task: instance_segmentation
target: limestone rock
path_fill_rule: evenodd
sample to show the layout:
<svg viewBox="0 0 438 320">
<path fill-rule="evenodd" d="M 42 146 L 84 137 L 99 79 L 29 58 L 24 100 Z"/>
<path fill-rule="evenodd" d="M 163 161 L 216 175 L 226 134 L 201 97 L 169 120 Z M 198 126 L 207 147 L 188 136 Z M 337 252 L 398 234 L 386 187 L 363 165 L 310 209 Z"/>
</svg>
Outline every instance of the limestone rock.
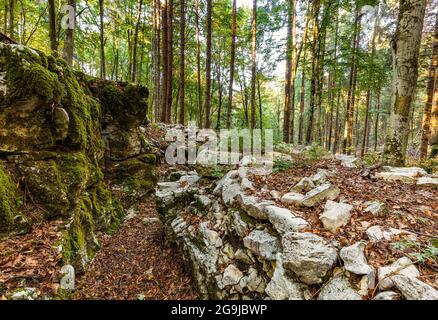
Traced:
<svg viewBox="0 0 438 320">
<path fill-rule="evenodd" d="M 60 283 L 60 288 L 64 290 L 75 290 L 75 270 L 73 266 L 69 265 L 66 265 L 62 267 L 60 271 L 63 276 L 62 277 Z"/>
<path fill-rule="evenodd" d="M 251 250 L 255 254 L 267 260 L 275 260 L 276 255 L 280 249 L 280 245 L 277 238 L 264 231 L 255 230 L 245 238 L 243 240 L 245 247 Z"/>
<path fill-rule="evenodd" d="M 322 238 L 316 235 L 309 233 L 288 233 L 283 238 L 283 250 L 284 268 L 291 271 L 304 283 L 310 285 L 322 283 L 322 279 L 335 264 L 337 256 L 337 251 L 334 246 L 328 243 Z"/>
<path fill-rule="evenodd" d="M 222 281 L 223 287 L 237 285 L 243 277 L 243 274 L 235 265 L 231 264 L 225 270 L 223 274 Z"/>
<path fill-rule="evenodd" d="M 11 296 L 11 300 L 22 300 L 20 301 L 29 300 L 37 300 L 39 295 L 37 289 L 35 288 L 23 288 L 14 292 Z"/>
<path fill-rule="evenodd" d="M 398 293 L 391 291 L 384 291 L 386 292 L 382 292 L 377 295 L 376 296 L 373 300 L 399 300 L 400 296 Z"/>
<path fill-rule="evenodd" d="M 342 165 L 343 166 L 347 168 L 357 168 L 357 163 L 359 160 L 359 159 L 353 156 L 343 154 L 339 154 L 334 157 L 338 160 L 341 161 Z"/>
<path fill-rule="evenodd" d="M 265 292 L 271 299 L 276 300 L 304 300 L 304 291 L 306 288 L 306 286 L 297 282 L 289 277 L 286 273 L 283 267 L 283 262 L 282 255 L 278 253 L 276 267 L 273 276 L 271 280 L 267 286 Z"/>
<path fill-rule="evenodd" d="M 248 265 L 252 265 L 254 262 L 252 258 L 251 259 L 251 254 L 249 254 L 242 249 L 238 249 L 235 253 L 235 258 L 236 260 Z"/>
<path fill-rule="evenodd" d="M 417 180 L 417 185 L 426 186 L 437 186 L 438 184 L 438 178 L 422 177 Z"/>
<path fill-rule="evenodd" d="M 393 277 L 393 281 L 404 297 L 408 300 L 438 300 L 438 291 L 429 285 L 413 277 L 408 276 L 404 275 L 397 275 Z"/>
<path fill-rule="evenodd" d="M 330 200 L 326 202 L 324 213 L 319 217 L 325 228 L 333 233 L 337 233 L 338 229 L 348 224 L 351 218 L 351 211 L 353 210 L 353 206 L 343 203 L 337 203 Z"/>
<path fill-rule="evenodd" d="M 258 271 L 254 268 L 250 267 L 248 274 L 244 279 L 245 285 L 251 293 L 252 292 L 264 293 L 266 287 L 266 283 L 263 277 L 259 275 Z"/>
<path fill-rule="evenodd" d="M 300 204 L 303 206 L 309 207 L 313 207 L 322 202 L 326 200 L 330 200 L 333 201 L 338 198 L 340 194 L 340 190 L 336 187 L 329 183 L 325 183 L 320 186 L 314 189 L 305 195 Z"/>
<path fill-rule="evenodd" d="M 300 205 L 302 202 L 304 198 L 304 195 L 294 192 L 293 192 L 285 194 L 281 199 L 281 202 L 287 204 L 295 204 Z"/>
<path fill-rule="evenodd" d="M 365 242 L 360 242 L 348 247 L 344 247 L 340 252 L 340 257 L 344 262 L 344 266 L 346 270 L 355 274 L 360 275 L 367 275 L 373 272 L 373 270 L 368 264 L 364 253 L 365 247 Z"/>
<path fill-rule="evenodd" d="M 388 211 L 388 209 L 385 203 L 377 201 L 369 201 L 371 202 L 367 202 L 364 204 L 368 207 L 363 211 L 366 213 L 370 213 L 375 216 L 379 216 L 378 217 L 386 215 Z"/>
<path fill-rule="evenodd" d="M 379 288 L 382 290 L 386 290 L 391 289 L 394 285 L 393 279 L 395 275 L 403 275 L 415 278 L 420 276 L 420 273 L 416 267 L 409 258 L 404 257 L 394 262 L 394 263 L 389 266 L 383 267 L 378 268 L 378 272 Z"/>
<path fill-rule="evenodd" d="M 378 178 L 380 178 L 386 181 L 400 181 L 406 183 L 412 183 L 416 182 L 417 178 L 427 175 L 427 172 L 423 169 L 415 167 L 407 168 L 388 167 L 384 167 L 384 172 L 380 172 L 375 175 Z"/>
<path fill-rule="evenodd" d="M 261 201 L 257 198 L 253 196 L 248 196 L 243 194 L 239 194 L 237 197 L 237 201 L 240 205 L 243 210 L 250 216 L 256 219 L 263 220 L 267 220 L 268 218 L 266 213 L 264 209 L 267 206 L 274 204 L 273 202 L 269 201 Z"/>
<path fill-rule="evenodd" d="M 402 235 L 406 235 L 406 237 L 412 240 L 416 240 L 416 235 L 405 231 L 392 228 L 386 228 L 379 226 L 372 226 L 366 230 L 366 233 L 369 239 L 373 242 L 377 242 L 385 240 L 385 241 L 389 241 L 393 239 L 394 237 Z"/>
<path fill-rule="evenodd" d="M 292 191 L 297 192 L 308 192 L 315 188 L 316 187 L 313 181 L 309 178 L 303 178 L 301 181 L 292 188 Z"/>
<path fill-rule="evenodd" d="M 283 235 L 289 232 L 295 232 L 300 231 L 308 227 L 309 227 L 309 223 L 305 220 L 301 218 L 295 216 L 291 211 L 287 209 L 274 206 L 268 206 L 264 208 L 269 220 L 278 232 Z"/>
<path fill-rule="evenodd" d="M 341 274 L 334 277 L 322 288 L 321 292 L 318 297 L 318 300 L 328 300 L 332 301 L 347 300 L 362 300 L 362 298 L 352 287 L 348 280 L 344 275 Z"/>
</svg>

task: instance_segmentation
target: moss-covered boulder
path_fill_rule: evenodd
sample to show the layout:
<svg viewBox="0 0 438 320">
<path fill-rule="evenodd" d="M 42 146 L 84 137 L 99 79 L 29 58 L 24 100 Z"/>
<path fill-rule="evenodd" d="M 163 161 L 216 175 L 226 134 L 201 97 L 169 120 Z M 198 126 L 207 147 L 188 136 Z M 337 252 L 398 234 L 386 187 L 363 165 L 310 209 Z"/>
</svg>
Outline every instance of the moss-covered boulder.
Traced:
<svg viewBox="0 0 438 320">
<path fill-rule="evenodd" d="M 1 162 L 0 163 L 0 237 L 5 234 L 13 228 L 15 223 L 14 219 L 17 215 L 21 202 L 18 191 L 16 185 L 11 178 L 6 172 Z"/>
</svg>

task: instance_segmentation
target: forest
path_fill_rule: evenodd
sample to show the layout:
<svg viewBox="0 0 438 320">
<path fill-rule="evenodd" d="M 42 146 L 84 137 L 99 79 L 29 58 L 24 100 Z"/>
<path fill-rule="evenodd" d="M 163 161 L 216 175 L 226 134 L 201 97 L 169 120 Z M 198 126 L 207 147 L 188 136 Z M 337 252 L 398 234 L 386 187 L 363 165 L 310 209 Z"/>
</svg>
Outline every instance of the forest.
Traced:
<svg viewBox="0 0 438 320">
<path fill-rule="evenodd" d="M 0 300 L 74 299 L 199 300 L 438 300 L 438 0 L 0 0 Z M 198 129 L 224 130 L 228 129 L 273 130 L 273 171 L 260 176 L 253 169 L 261 167 L 260 159 L 244 156 L 238 165 L 169 164 L 163 159 L 169 144 L 165 135 L 194 125 Z"/>
</svg>

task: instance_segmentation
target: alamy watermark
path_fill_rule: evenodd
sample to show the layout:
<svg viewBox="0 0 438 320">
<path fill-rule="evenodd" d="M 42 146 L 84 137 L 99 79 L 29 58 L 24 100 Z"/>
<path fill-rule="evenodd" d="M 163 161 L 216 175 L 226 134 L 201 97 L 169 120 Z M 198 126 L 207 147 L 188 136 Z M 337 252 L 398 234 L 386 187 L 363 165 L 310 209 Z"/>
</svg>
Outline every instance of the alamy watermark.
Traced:
<svg viewBox="0 0 438 320">
<path fill-rule="evenodd" d="M 228 165 L 239 165 L 251 167 L 254 174 L 262 175 L 271 174 L 273 167 L 273 130 L 269 129 L 262 130 L 258 129 L 251 130 L 247 129 L 223 129 L 218 132 L 210 129 L 198 129 L 195 124 L 191 123 L 187 128 L 176 128 L 168 130 L 165 138 L 170 144 L 165 153 L 165 159 L 168 164 L 173 165 L 201 165 L 205 166 Z"/>
</svg>

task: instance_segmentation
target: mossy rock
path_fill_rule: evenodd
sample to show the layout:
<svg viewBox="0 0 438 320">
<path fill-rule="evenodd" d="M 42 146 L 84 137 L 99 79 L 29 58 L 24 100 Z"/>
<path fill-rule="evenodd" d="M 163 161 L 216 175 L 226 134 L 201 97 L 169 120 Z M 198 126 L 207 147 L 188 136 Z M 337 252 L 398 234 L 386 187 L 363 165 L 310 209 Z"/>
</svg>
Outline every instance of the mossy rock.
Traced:
<svg viewBox="0 0 438 320">
<path fill-rule="evenodd" d="M 158 181 L 159 175 L 156 157 L 154 154 L 145 154 L 141 156 L 118 163 L 113 169 L 112 172 L 114 183 L 122 185 L 126 187 L 131 191 L 149 191 L 154 189 Z"/>
<path fill-rule="evenodd" d="M 19 193 L 16 187 L 16 185 L 11 178 L 6 172 L 2 164 L 0 162 L 0 235 L 5 234 L 10 231 L 14 229 L 14 219 L 19 213 L 20 202 Z"/>
</svg>

